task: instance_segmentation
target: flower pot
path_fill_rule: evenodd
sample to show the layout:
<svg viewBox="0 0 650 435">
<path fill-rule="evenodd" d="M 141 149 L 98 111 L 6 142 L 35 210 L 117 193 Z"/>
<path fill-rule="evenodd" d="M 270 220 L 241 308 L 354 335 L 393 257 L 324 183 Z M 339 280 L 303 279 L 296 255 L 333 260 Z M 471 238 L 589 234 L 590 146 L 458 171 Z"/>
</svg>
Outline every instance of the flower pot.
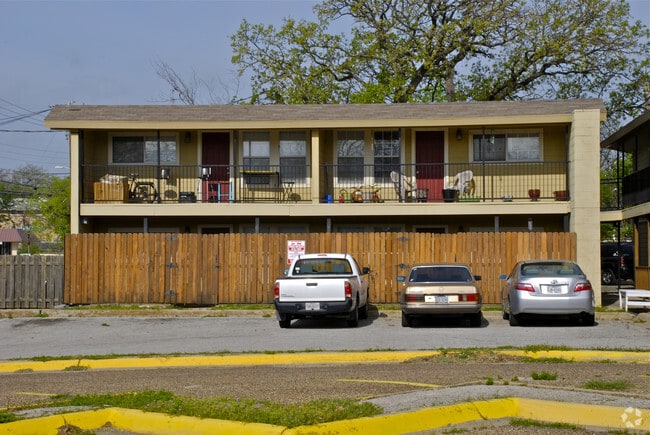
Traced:
<svg viewBox="0 0 650 435">
<path fill-rule="evenodd" d="M 540 189 L 530 189 L 529 191 L 528 189 L 528 194 L 532 201 L 537 201 L 540 196 Z"/>
<path fill-rule="evenodd" d="M 561 191 L 555 191 L 554 193 L 556 202 L 557 201 L 566 201 L 568 198 L 567 191 L 565 190 L 559 190 Z"/>
<path fill-rule="evenodd" d="M 443 198 L 444 202 L 455 202 L 458 200 L 458 196 L 459 192 L 457 189 L 443 189 L 442 194 L 443 192 Z"/>
</svg>

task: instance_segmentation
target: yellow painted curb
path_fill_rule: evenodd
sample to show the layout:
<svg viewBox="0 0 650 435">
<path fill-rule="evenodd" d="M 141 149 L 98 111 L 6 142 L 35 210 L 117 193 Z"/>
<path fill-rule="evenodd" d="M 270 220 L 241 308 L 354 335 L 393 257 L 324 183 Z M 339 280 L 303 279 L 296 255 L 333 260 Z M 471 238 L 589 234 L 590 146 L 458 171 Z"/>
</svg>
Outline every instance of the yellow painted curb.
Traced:
<svg viewBox="0 0 650 435">
<path fill-rule="evenodd" d="M 262 365 L 326 364 L 335 363 L 365 363 L 402 362 L 415 358 L 437 355 L 437 351 L 391 351 L 370 352 L 336 352 L 332 353 L 322 352 L 284 353 L 271 354 L 186 356 L 173 357 L 94 359 L 35 361 L 12 361 L 0 362 L 0 372 L 14 372 L 22 370 L 43 371 L 60 371 L 72 366 L 81 366 L 93 369 L 116 368 L 127 368 L 221 366 Z"/>
<path fill-rule="evenodd" d="M 0 424 L 0 433 L 29 435 L 38 434 L 57 434 L 59 428 L 66 425 L 72 425 L 84 430 L 96 430 L 109 423 L 115 428 L 133 432 L 146 431 L 142 433 L 166 435 L 170 434 L 215 434 L 272 435 L 280 434 L 286 429 L 283 427 L 257 423 L 244 423 L 212 419 L 204 419 L 182 416 L 171 416 L 159 413 L 148 413 L 137 410 L 114 408 L 107 408 L 102 410 L 70 413 L 8 423 Z"/>
<path fill-rule="evenodd" d="M 163 435 L 181 433 L 189 435 L 214 433 L 227 434 L 259 434 L 280 435 L 373 433 L 380 435 L 388 435 L 422 431 L 470 422 L 513 417 L 547 422 L 643 431 L 650 431 L 650 410 L 642 409 L 582 404 L 521 398 L 503 398 L 422 409 L 418 411 L 334 422 L 288 429 L 284 427 L 257 423 L 242 423 L 220 420 L 168 415 L 116 408 L 66 414 L 0 424 L 0 432 L 10 434 L 56 434 L 58 428 L 67 424 L 86 430 L 98 429 L 108 422 L 117 429 L 135 432 L 146 430 L 146 433 Z"/>
<path fill-rule="evenodd" d="M 23 370 L 34 371 L 61 371 L 72 366 L 79 366 L 94 369 L 121 368 L 184 367 L 213 366 L 276 365 L 312 364 L 405 362 L 412 359 L 439 355 L 441 351 L 368 351 L 366 352 L 312 352 L 265 354 L 210 355 L 177 356 L 145 358 L 130 357 L 126 358 L 35 361 L 0 361 L 0 373 L 10 373 Z M 509 355 L 536 359 L 554 358 L 572 361 L 604 361 L 609 360 L 618 362 L 650 364 L 650 352 L 602 351 L 581 350 L 571 351 L 555 350 L 545 351 L 507 350 L 499 350 L 495 352 Z"/>
<path fill-rule="evenodd" d="M 471 402 L 433 408 L 428 408 L 412 412 L 354 419 L 288 429 L 285 435 L 326 434 L 340 434 L 369 433 L 380 435 L 400 434 L 423 431 L 441 427 L 463 423 L 475 420 L 496 419 L 510 417 L 516 413 L 517 399 L 508 398 L 498 400 Z"/>
<path fill-rule="evenodd" d="M 572 351 L 559 350 L 537 351 L 515 350 L 499 350 L 498 352 L 509 355 L 523 357 L 527 357 L 537 359 L 561 359 L 569 361 L 583 362 L 588 361 L 613 361 L 627 363 L 635 363 L 650 364 L 650 352 L 620 351 L 590 350 L 578 350 Z"/>
</svg>

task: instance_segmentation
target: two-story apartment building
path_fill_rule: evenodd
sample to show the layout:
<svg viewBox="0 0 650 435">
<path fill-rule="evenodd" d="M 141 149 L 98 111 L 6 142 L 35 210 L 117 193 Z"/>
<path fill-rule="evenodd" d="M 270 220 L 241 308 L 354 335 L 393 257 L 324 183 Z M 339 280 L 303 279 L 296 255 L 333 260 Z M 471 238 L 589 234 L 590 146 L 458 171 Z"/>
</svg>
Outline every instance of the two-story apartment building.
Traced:
<svg viewBox="0 0 650 435">
<path fill-rule="evenodd" d="M 218 232 L 292 232 L 422 231 L 433 232 L 493 231 L 569 231 L 576 232 L 578 260 L 589 275 L 599 277 L 599 132 L 606 113 L 601 100 L 585 100 L 353 105 L 322 105 L 106 106 L 62 105 L 53 107 L 44 124 L 52 129 L 69 131 L 72 191 L 71 232 L 187 232 L 207 234 Z"/>
<path fill-rule="evenodd" d="M 634 227 L 635 256 L 635 287 L 642 289 L 650 289 L 650 235 L 649 231 L 650 205 L 650 110 L 633 120 L 602 142 L 601 146 L 618 152 L 622 159 L 632 159 L 632 173 L 621 178 L 621 184 L 620 211 L 602 212 L 602 221 L 613 221 L 632 220 Z"/>
</svg>

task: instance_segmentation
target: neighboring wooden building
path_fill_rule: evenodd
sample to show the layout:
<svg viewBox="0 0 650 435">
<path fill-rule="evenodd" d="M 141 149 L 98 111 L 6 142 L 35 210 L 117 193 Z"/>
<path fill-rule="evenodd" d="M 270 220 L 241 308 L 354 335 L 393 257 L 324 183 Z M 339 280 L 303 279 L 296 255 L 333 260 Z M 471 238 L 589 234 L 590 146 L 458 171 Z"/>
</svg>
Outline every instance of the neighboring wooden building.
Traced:
<svg viewBox="0 0 650 435">
<path fill-rule="evenodd" d="M 29 243 L 30 241 L 29 235 L 22 229 L 4 229 L 0 228 L 0 255 L 17 255 L 23 245 Z"/>
<path fill-rule="evenodd" d="M 650 143 L 650 110 L 633 120 L 601 143 L 602 147 L 618 151 L 623 159 L 632 159 L 632 173 L 622 178 L 621 183 L 622 189 L 621 210 L 614 212 L 603 213 L 602 221 L 614 221 L 631 220 L 634 225 L 635 259 L 635 287 L 642 289 L 650 289 Z"/>
</svg>

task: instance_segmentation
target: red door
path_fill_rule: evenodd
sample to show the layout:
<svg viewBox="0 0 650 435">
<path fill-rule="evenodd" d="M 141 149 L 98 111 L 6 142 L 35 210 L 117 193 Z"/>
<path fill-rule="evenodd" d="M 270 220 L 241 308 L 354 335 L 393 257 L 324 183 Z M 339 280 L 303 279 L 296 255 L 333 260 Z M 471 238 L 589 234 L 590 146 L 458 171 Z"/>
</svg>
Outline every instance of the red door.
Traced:
<svg viewBox="0 0 650 435">
<path fill-rule="evenodd" d="M 207 132 L 202 134 L 202 168 L 203 190 L 203 201 L 216 202 L 227 202 L 230 198 L 230 165 L 229 156 L 230 134 L 227 132 Z"/>
<path fill-rule="evenodd" d="M 442 190 L 444 187 L 444 132 L 440 131 L 416 131 L 416 180 L 418 189 L 428 189 L 427 201 L 442 201 Z"/>
</svg>

